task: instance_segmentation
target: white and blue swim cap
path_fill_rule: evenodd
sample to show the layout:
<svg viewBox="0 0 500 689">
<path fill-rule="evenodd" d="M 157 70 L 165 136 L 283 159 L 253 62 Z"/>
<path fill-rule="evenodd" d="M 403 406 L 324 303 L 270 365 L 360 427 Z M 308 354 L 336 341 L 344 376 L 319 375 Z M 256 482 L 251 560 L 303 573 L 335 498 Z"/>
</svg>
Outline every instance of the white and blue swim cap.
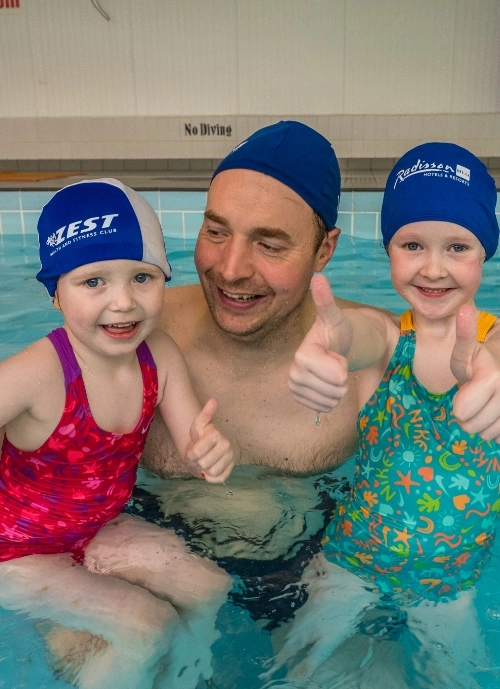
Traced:
<svg viewBox="0 0 500 689">
<path fill-rule="evenodd" d="M 127 259 L 141 261 L 157 266 L 163 271 L 166 281 L 170 280 L 171 270 L 166 255 L 162 231 L 157 215 L 148 202 L 137 192 L 114 179 L 98 179 L 79 182 L 65 187 L 56 193 L 44 206 L 38 222 L 39 250 L 41 269 L 35 277 L 45 285 L 50 296 L 54 297 L 58 280 L 61 275 L 83 265 L 95 262 L 118 259 Z"/>
<path fill-rule="evenodd" d="M 405 153 L 392 170 L 387 180 L 381 212 L 381 228 L 384 243 L 386 247 L 398 229 L 407 224 L 422 221 L 445 221 L 459 225 L 473 233 L 485 248 L 486 260 L 496 254 L 499 238 L 499 227 L 495 212 L 497 197 L 495 182 L 482 162 L 468 150 L 453 143 L 430 142 L 418 146 Z"/>
</svg>

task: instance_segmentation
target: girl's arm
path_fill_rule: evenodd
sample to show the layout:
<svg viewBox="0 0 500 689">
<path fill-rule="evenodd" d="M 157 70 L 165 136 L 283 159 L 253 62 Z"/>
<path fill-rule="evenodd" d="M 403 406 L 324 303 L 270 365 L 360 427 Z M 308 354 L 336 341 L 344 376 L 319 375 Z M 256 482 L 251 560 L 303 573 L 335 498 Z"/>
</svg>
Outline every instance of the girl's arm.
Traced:
<svg viewBox="0 0 500 689">
<path fill-rule="evenodd" d="M 166 333 L 156 332 L 153 337 L 152 348 L 154 352 L 155 361 L 159 364 L 159 401 L 158 408 L 175 444 L 180 457 L 185 461 L 188 469 L 196 476 L 205 478 L 209 482 L 219 483 L 226 480 L 234 466 L 232 449 L 229 442 L 218 430 L 211 421 L 218 405 L 214 399 L 208 400 L 203 409 L 193 389 L 185 360 L 175 342 Z"/>
<path fill-rule="evenodd" d="M 36 342 L 21 352 L 0 362 L 0 428 L 20 417 L 24 414 L 35 422 L 45 423 L 47 419 L 44 411 L 47 395 L 51 396 L 55 378 L 60 369 L 59 361 L 52 356 L 53 348 L 49 341 L 44 339 Z"/>
<path fill-rule="evenodd" d="M 313 276 L 311 284 L 312 295 L 317 314 L 315 322 L 297 351 L 290 371 L 289 386 L 296 401 L 318 412 L 330 412 L 347 393 L 347 375 L 349 370 L 354 371 L 379 365 L 383 368 L 389 359 L 397 338 L 397 329 L 389 316 L 380 311 L 367 308 L 341 310 L 336 304 L 327 279 L 320 274 Z"/>
</svg>

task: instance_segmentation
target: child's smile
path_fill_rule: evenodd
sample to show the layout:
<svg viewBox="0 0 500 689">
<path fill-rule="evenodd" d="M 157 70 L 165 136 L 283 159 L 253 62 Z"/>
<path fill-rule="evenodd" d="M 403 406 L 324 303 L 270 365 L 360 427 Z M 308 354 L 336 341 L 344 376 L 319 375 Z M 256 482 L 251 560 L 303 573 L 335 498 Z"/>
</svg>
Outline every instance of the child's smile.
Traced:
<svg viewBox="0 0 500 689">
<path fill-rule="evenodd" d="M 116 323 L 105 325 L 100 326 L 105 333 L 112 338 L 117 339 L 130 339 L 134 337 L 139 328 L 140 324 L 138 321 L 134 321 L 126 323 Z"/>
<path fill-rule="evenodd" d="M 72 344 L 78 348 L 78 341 L 90 350 L 108 355 L 120 355 L 134 352 L 139 342 L 145 339 L 155 328 L 162 311 L 165 281 L 163 272 L 155 266 L 139 261 L 120 259 L 87 264 L 75 269 L 59 278 L 54 303 L 63 313 L 67 330 L 77 340 Z M 119 342 L 121 347 L 115 349 Z"/>
<path fill-rule="evenodd" d="M 481 281 L 485 252 L 479 241 L 470 231 L 453 223 L 438 221 L 425 221 L 405 225 L 396 232 L 389 245 L 389 254 L 391 262 L 391 275 L 394 287 L 409 303 L 417 314 L 434 319 L 455 315 L 460 306 L 467 303 L 472 303 Z"/>
</svg>

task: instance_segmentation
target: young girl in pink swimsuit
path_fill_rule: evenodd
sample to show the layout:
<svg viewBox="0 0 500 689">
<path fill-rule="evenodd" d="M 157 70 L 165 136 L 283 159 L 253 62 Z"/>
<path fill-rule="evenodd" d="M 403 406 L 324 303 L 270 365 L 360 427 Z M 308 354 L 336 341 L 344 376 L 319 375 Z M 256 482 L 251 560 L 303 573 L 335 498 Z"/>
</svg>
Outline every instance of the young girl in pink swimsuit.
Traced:
<svg viewBox="0 0 500 689">
<path fill-rule="evenodd" d="M 137 193 L 113 179 L 77 183 L 61 190 L 45 205 L 38 223 L 41 269 L 37 276 L 64 317 L 64 325 L 0 365 L 0 425 L 7 425 L 0 463 L 0 604 L 6 608 L 27 612 L 34 618 L 53 621 L 44 631 L 57 674 L 83 689 L 144 689 L 149 686 L 195 689 L 200 676 L 210 677 L 210 643 L 215 639 L 214 616 L 228 589 L 228 578 L 217 566 L 192 554 L 173 533 L 126 514 L 120 514 L 130 498 L 147 433 L 157 406 L 190 472 L 211 482 L 224 482 L 233 467 L 231 446 L 211 422 L 217 403 L 210 399 L 202 410 L 193 391 L 183 357 L 174 342 L 156 328 L 162 311 L 165 281 L 171 278 L 160 226 L 152 207 Z"/>
</svg>

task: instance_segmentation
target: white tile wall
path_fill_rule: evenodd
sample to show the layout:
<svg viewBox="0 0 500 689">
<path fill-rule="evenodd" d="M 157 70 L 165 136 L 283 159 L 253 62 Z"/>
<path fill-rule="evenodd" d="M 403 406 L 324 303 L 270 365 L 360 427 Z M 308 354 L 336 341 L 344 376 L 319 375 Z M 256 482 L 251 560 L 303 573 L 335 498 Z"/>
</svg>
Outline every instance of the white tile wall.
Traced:
<svg viewBox="0 0 500 689">
<path fill-rule="evenodd" d="M 238 10 L 238 112 L 262 114 L 288 112 L 317 114 L 344 113 L 344 46 L 345 0 L 272 0 L 239 0 L 237 4 Z"/>
<path fill-rule="evenodd" d="M 456 7 L 455 37 L 453 51 L 453 73 L 451 83 L 451 100 L 450 111 L 455 112 L 500 112 L 500 2 L 496 0 L 483 0 L 470 2 L 469 0 L 457 0 Z M 470 64 L 476 64 L 478 68 L 471 70 Z M 482 64 L 484 69 L 478 67 Z"/>
<path fill-rule="evenodd" d="M 500 1 L 492 0 L 271 0 L 105 0 L 111 22 L 106 22 L 89 2 L 78 0 L 23 0 L 23 11 L 3 16 L 0 26 L 0 160 L 66 159 L 91 160 L 221 158 L 238 142 L 258 128 L 282 118 L 297 118 L 329 136 L 340 158 L 395 158 L 412 146 L 427 140 L 453 140 L 483 157 L 500 156 Z M 187 137 L 184 128 L 185 122 L 231 125 L 231 137 Z"/>
<path fill-rule="evenodd" d="M 105 7 L 112 21 L 106 22 L 90 3 L 79 0 L 23 0 L 24 12 L 3 16 L 0 25 L 0 117 L 98 117 L 262 115 L 350 115 L 486 113 L 500 112 L 500 4 L 499 0 L 302 0 L 106 0 Z"/>
<path fill-rule="evenodd" d="M 187 118 L 141 117 L 87 118 L 0 118 L 0 160 L 65 159 L 181 159 L 198 158 L 207 159 L 223 157 L 240 141 L 260 127 L 281 119 L 275 116 L 194 117 Z M 413 146 L 426 141 L 437 140 L 453 141 L 468 148 L 481 157 L 500 157 L 500 113 L 487 114 L 439 115 L 369 115 L 359 116 L 339 115 L 297 118 L 323 131 L 330 138 L 339 158 L 396 158 Z M 233 128 L 231 136 L 185 136 L 184 129 L 185 122 L 229 125 Z M 294 115 L 284 115 L 282 119 L 291 119 Z"/>
</svg>

